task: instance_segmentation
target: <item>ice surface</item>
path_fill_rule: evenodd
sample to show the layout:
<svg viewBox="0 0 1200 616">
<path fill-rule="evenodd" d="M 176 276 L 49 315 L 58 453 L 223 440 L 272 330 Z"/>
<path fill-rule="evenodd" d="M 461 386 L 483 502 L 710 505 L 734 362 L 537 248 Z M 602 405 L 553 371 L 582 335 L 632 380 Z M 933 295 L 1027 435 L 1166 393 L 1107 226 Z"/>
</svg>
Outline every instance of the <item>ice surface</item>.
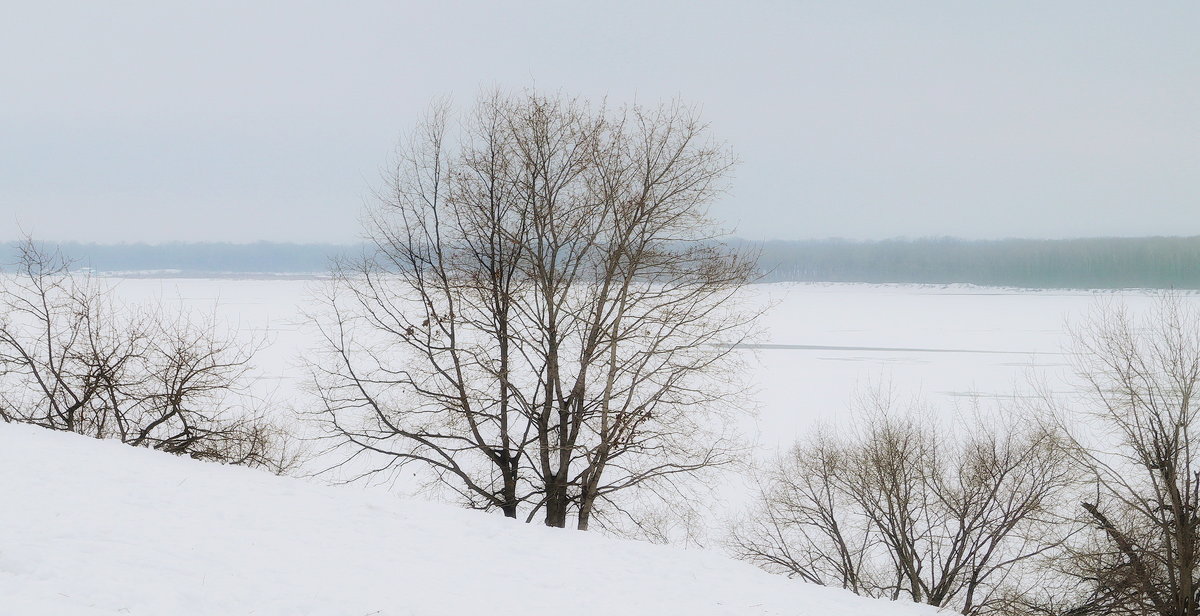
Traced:
<svg viewBox="0 0 1200 616">
<path fill-rule="evenodd" d="M 751 286 L 744 295 L 748 307 L 767 307 L 757 348 L 745 350 L 752 389 L 744 404 L 757 410 L 757 419 L 747 423 L 768 449 L 786 446 L 821 422 L 839 421 L 856 395 L 881 383 L 890 383 L 900 396 L 919 395 L 942 412 L 953 413 L 972 396 L 993 400 L 1027 392 L 1030 379 L 1043 381 L 1054 391 L 1070 388 L 1064 348 L 1066 323 L 1080 319 L 1099 301 L 1122 301 L 1138 311 L 1151 305 L 1155 293 L 1140 291 L 1063 291 L 1006 289 L 960 285 L 890 285 L 780 283 Z M 130 300 L 159 299 L 210 310 L 215 306 L 224 318 L 248 332 L 266 334 L 270 343 L 255 359 L 262 370 L 259 388 L 273 395 L 279 407 L 304 407 L 301 361 L 318 343 L 315 333 L 304 325 L 320 280 L 126 279 L 118 281 L 117 294 Z M 1200 302 L 1200 295 L 1188 295 L 1188 301 Z"/>
</svg>

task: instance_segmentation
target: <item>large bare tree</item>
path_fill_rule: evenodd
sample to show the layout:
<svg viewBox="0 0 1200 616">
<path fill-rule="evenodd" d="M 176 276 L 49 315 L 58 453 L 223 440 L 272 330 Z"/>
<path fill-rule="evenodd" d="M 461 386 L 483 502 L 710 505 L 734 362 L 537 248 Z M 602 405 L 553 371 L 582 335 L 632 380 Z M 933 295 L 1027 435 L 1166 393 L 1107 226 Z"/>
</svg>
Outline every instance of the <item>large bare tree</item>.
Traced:
<svg viewBox="0 0 1200 616">
<path fill-rule="evenodd" d="M 1078 614 L 1155 614 L 1163 616 L 1194 616 L 1200 612 L 1200 445 L 1191 439 L 1200 414 L 1200 314 L 1189 298 L 1169 293 L 1161 297 L 1153 311 L 1134 316 L 1125 305 L 1111 303 L 1100 306 L 1090 319 L 1073 330 L 1075 366 L 1088 395 L 1059 415 L 1066 432 L 1074 438 L 1079 461 L 1094 475 L 1093 492 L 1080 503 L 1084 518 L 1092 524 L 1091 540 L 1077 545 L 1076 555 L 1063 571 L 1081 581 L 1086 591 L 1060 612 Z"/>
<path fill-rule="evenodd" d="M 366 221 L 372 250 L 338 268 L 319 324 L 329 352 L 312 366 L 332 435 L 356 457 L 372 453 L 368 473 L 417 461 L 472 506 L 565 527 L 572 516 L 580 530 L 607 516 L 639 522 L 631 493 L 667 495 L 680 477 L 736 461 L 738 447 L 722 415 L 734 395 L 732 346 L 745 335 L 753 314 L 743 311 L 733 295 L 753 276 L 753 263 L 724 247 L 704 212 L 733 164 L 727 150 L 707 137 L 707 128 L 691 109 L 679 104 L 611 109 L 559 96 L 496 93 L 481 98 L 471 112 L 452 126 L 449 106 L 437 105 L 400 149 L 397 166 Z"/>
</svg>

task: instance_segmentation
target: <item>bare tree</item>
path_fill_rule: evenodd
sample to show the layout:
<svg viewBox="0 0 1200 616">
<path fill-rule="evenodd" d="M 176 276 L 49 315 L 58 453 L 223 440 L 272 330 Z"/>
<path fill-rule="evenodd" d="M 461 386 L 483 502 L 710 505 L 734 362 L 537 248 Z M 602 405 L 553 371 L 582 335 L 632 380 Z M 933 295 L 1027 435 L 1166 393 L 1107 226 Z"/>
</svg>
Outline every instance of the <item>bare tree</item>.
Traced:
<svg viewBox="0 0 1200 616">
<path fill-rule="evenodd" d="M 437 106 L 401 150 L 387 189 L 367 220 L 372 253 L 340 267 L 319 323 L 330 352 L 313 370 L 333 436 L 357 454 L 381 454 L 368 473 L 417 461 L 472 506 L 565 527 L 572 513 L 580 530 L 601 517 L 636 519 L 627 494 L 640 487 L 678 485 L 675 478 L 735 461 L 737 446 L 719 412 L 733 391 L 727 379 L 733 348 L 753 316 L 739 310 L 732 297 L 752 276 L 753 264 L 720 245 L 704 212 L 732 163 L 725 149 L 705 138 L 706 128 L 689 109 L 677 104 L 657 108 L 593 109 L 581 101 L 533 94 L 482 97 L 451 142 L 448 106 Z"/>
<path fill-rule="evenodd" d="M 222 335 L 212 320 L 199 321 L 187 313 L 169 314 L 159 305 L 116 305 L 101 282 L 89 274 L 73 272 L 68 259 L 27 239 L 21 246 L 14 273 L 0 278 L 0 408 L 7 419 L 176 453 L 285 472 L 298 462 L 298 452 L 288 446 L 284 431 L 267 420 L 244 390 L 255 343 L 239 341 L 235 335 Z"/>
<path fill-rule="evenodd" d="M 39 250 L 31 241 L 25 241 L 13 276 L 3 278 L 4 323 L 0 333 L 0 363 L 9 382 L 18 381 L 22 386 L 8 386 L 2 391 L 9 414 L 29 423 L 101 437 L 107 436 L 112 427 L 103 414 L 95 411 L 102 402 L 105 382 L 117 383 L 140 334 L 132 331 L 117 339 L 98 325 L 106 308 L 90 277 L 77 278 L 69 275 L 67 262 L 58 254 Z"/>
<path fill-rule="evenodd" d="M 760 493 L 760 501 L 753 514 L 739 524 L 732 537 L 732 546 L 738 556 L 770 570 L 816 584 L 837 586 L 865 595 L 874 585 L 872 581 L 879 576 L 869 555 L 878 542 L 873 526 L 856 512 L 852 499 L 837 484 L 836 479 L 850 464 L 845 446 L 835 440 L 826 432 L 821 432 L 804 445 L 798 445 L 767 471 Z"/>
<path fill-rule="evenodd" d="M 768 568 L 815 583 L 840 586 L 860 594 L 925 603 L 971 614 L 1000 611 L 1013 604 L 1026 590 L 1031 562 L 1060 545 L 1070 531 L 1055 511 L 1075 479 L 1065 448 L 1053 432 L 1037 427 L 998 427 L 980 422 L 964 434 L 940 428 L 923 416 L 896 417 L 883 408 L 872 414 L 860 430 L 844 439 L 822 434 L 782 459 L 769 475 L 758 510 L 734 533 L 733 548 L 744 558 Z"/>
<path fill-rule="evenodd" d="M 1200 314 L 1179 295 L 1161 296 L 1155 310 L 1137 319 L 1123 305 L 1105 304 L 1085 324 L 1073 330 L 1075 367 L 1089 394 L 1082 403 L 1061 412 L 1059 419 L 1075 442 L 1075 452 L 1094 477 L 1094 493 L 1079 505 L 1094 530 L 1089 542 L 1079 545 L 1066 572 L 1087 584 L 1087 591 L 1066 612 L 1077 614 L 1101 613 L 1193 616 L 1200 612 L 1200 462 L 1190 437 L 1197 424 L 1197 383 L 1200 379 Z"/>
<path fill-rule="evenodd" d="M 451 168 L 446 106 L 435 108 L 402 148 L 390 188 L 380 195 L 380 206 L 369 213 L 367 231 L 375 249 L 359 261 L 340 264 L 325 303 L 329 313 L 316 321 L 331 356 L 313 367 L 323 407 L 335 435 L 351 447 L 355 455 L 380 453 L 384 467 L 418 461 L 474 508 L 499 509 L 512 518 L 534 490 L 522 471 L 534 436 L 521 411 L 530 404 L 517 384 L 525 367 L 513 298 L 527 291 L 528 283 L 520 277 L 516 261 L 523 249 L 517 201 L 505 179 L 510 162 L 501 107 L 481 104 L 470 135 L 480 142 Z M 452 175 L 462 191 L 451 194 Z"/>
</svg>

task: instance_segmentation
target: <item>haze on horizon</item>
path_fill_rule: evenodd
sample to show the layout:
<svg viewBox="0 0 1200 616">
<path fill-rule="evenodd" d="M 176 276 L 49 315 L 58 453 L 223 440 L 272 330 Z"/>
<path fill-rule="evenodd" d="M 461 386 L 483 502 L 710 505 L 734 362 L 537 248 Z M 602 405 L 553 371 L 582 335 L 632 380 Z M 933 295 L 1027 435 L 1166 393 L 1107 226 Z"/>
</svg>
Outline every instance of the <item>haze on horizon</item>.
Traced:
<svg viewBox="0 0 1200 616">
<path fill-rule="evenodd" d="M 141 1 L 110 5 L 80 2 L 12 4 L 0 29 L 0 242 L 28 232 L 47 240 L 98 242 L 229 241 L 350 242 L 358 236 L 359 212 L 399 136 L 435 97 L 447 95 L 466 106 L 482 88 L 533 88 L 621 103 L 679 98 L 702 107 L 715 135 L 728 141 L 741 160 L 730 193 L 712 208 L 714 215 L 750 239 L 857 238 L 948 235 L 969 238 L 1200 235 L 1200 10 L 1195 2 L 921 3 L 862 2 L 658 3 L 446 3 L 428 7 L 376 1 L 342 5 L 311 2 L 171 4 Z"/>
</svg>

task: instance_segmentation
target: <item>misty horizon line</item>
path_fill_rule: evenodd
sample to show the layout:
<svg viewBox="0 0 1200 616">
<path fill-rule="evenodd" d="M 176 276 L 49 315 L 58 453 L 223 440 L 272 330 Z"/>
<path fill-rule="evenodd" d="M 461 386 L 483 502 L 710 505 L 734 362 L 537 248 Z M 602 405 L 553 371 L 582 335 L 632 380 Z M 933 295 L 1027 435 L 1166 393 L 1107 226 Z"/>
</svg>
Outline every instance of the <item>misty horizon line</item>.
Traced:
<svg viewBox="0 0 1200 616">
<path fill-rule="evenodd" d="M 1200 289 L 1200 236 L 1146 236 L 1052 239 L 969 240 L 946 237 L 882 240 L 853 240 L 839 239 L 758 241 L 730 238 L 727 244 L 756 258 L 760 282 L 970 283 L 985 286 L 1037 288 L 1121 288 Z M 56 252 L 71 268 L 121 276 L 216 277 L 237 276 L 309 276 L 326 274 L 344 259 L 373 258 L 374 249 L 370 243 L 339 244 L 258 242 L 254 243 L 202 242 L 95 244 L 35 241 L 38 250 Z M 0 268 L 20 262 L 21 242 L 0 243 Z"/>
<path fill-rule="evenodd" d="M 1200 238 L 1200 234 L 1152 234 L 1148 235 L 1086 235 L 1061 237 L 1011 236 L 983 238 L 949 235 L 893 236 L 881 238 L 856 238 L 840 236 L 831 236 L 804 238 L 781 238 L 759 239 L 734 235 L 720 239 L 727 242 L 753 244 L 805 243 L 838 243 L 855 244 L 941 242 L 979 243 L 1002 242 L 1057 242 L 1105 240 L 1119 241 L 1126 240 L 1188 240 Z M 249 240 L 178 240 L 150 241 L 144 240 L 126 241 L 59 240 L 30 236 L 0 240 L 0 245 L 12 247 L 31 239 L 37 244 L 46 245 L 109 248 L 132 247 L 174 247 L 223 246 L 240 247 L 263 246 L 298 247 L 357 247 L 371 244 L 371 240 L 336 241 L 273 240 L 269 239 Z"/>
</svg>

